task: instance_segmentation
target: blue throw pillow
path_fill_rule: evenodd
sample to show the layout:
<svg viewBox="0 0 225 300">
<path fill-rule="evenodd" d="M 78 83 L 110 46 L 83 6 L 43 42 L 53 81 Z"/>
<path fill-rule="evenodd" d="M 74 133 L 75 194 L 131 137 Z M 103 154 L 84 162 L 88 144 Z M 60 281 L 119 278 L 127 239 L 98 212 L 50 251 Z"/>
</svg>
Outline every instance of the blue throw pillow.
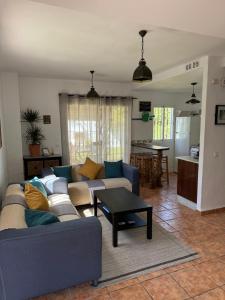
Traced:
<svg viewBox="0 0 225 300">
<path fill-rule="evenodd" d="M 110 162 L 104 161 L 105 170 L 105 174 L 106 178 L 118 178 L 123 177 L 123 171 L 122 164 L 122 160 L 115 162 Z"/>
<path fill-rule="evenodd" d="M 33 179 L 25 182 L 25 183 L 29 183 L 33 185 L 32 186 L 36 187 L 39 191 L 43 193 L 43 194 L 47 199 L 47 193 L 44 185 L 38 177 L 34 177 Z"/>
<path fill-rule="evenodd" d="M 57 166 L 53 168 L 54 172 L 54 174 L 58 177 L 63 177 L 67 179 L 68 183 L 72 182 L 72 166 Z"/>
<path fill-rule="evenodd" d="M 53 223 L 59 222 L 59 220 L 54 214 L 49 212 L 36 210 L 30 209 L 25 209 L 25 220 L 27 224 L 28 227 L 31 227 L 41 225 L 45 225 Z"/>
</svg>

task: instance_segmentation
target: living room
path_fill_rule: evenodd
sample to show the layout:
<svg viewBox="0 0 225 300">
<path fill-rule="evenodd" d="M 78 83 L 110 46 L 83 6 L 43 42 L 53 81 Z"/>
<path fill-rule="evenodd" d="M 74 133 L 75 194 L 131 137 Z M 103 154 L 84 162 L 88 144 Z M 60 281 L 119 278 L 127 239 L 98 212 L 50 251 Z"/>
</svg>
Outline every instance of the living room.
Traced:
<svg viewBox="0 0 225 300">
<path fill-rule="evenodd" d="M 49 286 L 44 284 L 32 270 L 33 276 L 40 282 L 36 291 L 31 277 L 28 290 L 16 298 L 10 294 L 10 284 L 1 283 L 3 288 L 2 299 L 23 299 L 52 293 L 39 299 L 225 299 L 224 244 L 224 176 L 225 151 L 224 142 L 225 66 L 224 2 L 215 8 L 209 1 L 201 3 L 204 8 L 204 17 L 200 8 L 192 1 L 183 6 L 175 0 L 169 5 L 161 1 L 157 4 L 151 1 L 115 3 L 107 3 L 107 8 L 102 1 L 58 1 L 0 0 L 1 22 L 0 83 L 0 199 L 2 204 L 10 196 L 11 190 L 5 195 L 8 185 L 23 184 L 25 179 L 32 179 L 34 175 L 24 178 L 26 158 L 30 159 L 29 144 L 26 140 L 26 133 L 29 126 L 20 116 L 28 109 L 39 112 L 37 124 L 45 137 L 41 142 L 41 151 L 47 151 L 44 159 L 59 157 L 63 165 L 82 165 L 88 157 L 97 164 L 123 160 L 123 175 L 105 178 L 95 177 L 107 189 L 125 187 L 132 192 L 130 196 L 141 198 L 143 203 L 141 215 L 146 222 L 136 229 L 119 231 L 125 222 L 132 227 L 134 223 L 139 224 L 138 219 L 118 220 L 120 228 L 114 231 L 113 220 L 107 221 L 107 213 L 99 208 L 96 214 L 101 222 L 103 232 L 102 236 L 103 260 L 100 253 L 97 261 L 102 263 L 103 271 L 101 278 L 90 278 L 86 267 L 86 280 L 77 279 L 71 270 L 71 284 L 56 277 Z M 168 158 L 169 183 L 162 179 L 153 189 L 137 169 L 129 165 L 131 154 L 143 153 L 157 157 L 155 149 L 139 147 L 143 144 L 169 148 L 162 153 Z M 186 157 L 190 155 L 189 148 L 195 145 L 199 147 L 195 202 L 194 206 L 177 194 L 177 156 Z M 82 216 L 94 216 L 95 192 L 103 203 L 107 202 L 100 192 L 101 186 L 93 186 L 85 181 L 72 188 L 69 182 L 70 198 L 64 198 L 68 215 L 75 214 L 68 201 L 72 200 L 75 210 Z M 185 151 L 177 150 L 176 137 L 176 119 L 182 117 L 198 118 L 200 124 L 191 128 L 196 137 L 195 142 L 188 143 Z M 133 74 L 141 56 L 141 46 L 146 64 L 152 73 L 152 78 L 141 82 L 132 81 Z M 15 214 L 14 225 L 27 230 L 26 226 L 18 220 L 24 212 L 21 203 L 13 203 L 10 213 Z M 171 117 L 165 135 L 165 118 L 160 124 L 157 109 L 165 115 L 165 109 L 171 109 Z M 86 96 L 93 85 L 101 100 L 88 100 Z M 153 227 L 144 213 L 152 207 Z M 0 224 L 8 218 L 3 209 L 11 206 L 4 203 Z M 198 102 L 194 104 L 187 103 L 193 93 Z M 96 280 L 100 281 L 98 287 L 91 287 L 88 282 Z M 140 109 L 140 101 L 148 106 L 147 113 Z M 85 247 L 91 247 L 85 239 L 85 230 L 81 229 Z M 88 221 L 93 228 L 97 233 L 98 223 Z M 138 31 L 147 29 L 146 35 L 141 39 Z M 205 24 L 206 18 L 214 20 L 213 24 Z M 64 99 L 67 106 L 67 114 L 62 106 Z M 187 281 L 188 274 L 193 275 L 191 282 Z M 16 228 L 8 225 L 8 219 L 4 228 Z M 204 280 L 198 280 L 200 271 Z M 49 274 L 54 271 L 50 268 L 52 260 L 49 264 Z M 161 161 L 158 168 L 161 178 Z M 7 230 L 2 230 L 2 240 Z M 189 180 L 186 189 L 191 190 Z M 86 192 L 80 196 L 84 188 Z"/>
</svg>

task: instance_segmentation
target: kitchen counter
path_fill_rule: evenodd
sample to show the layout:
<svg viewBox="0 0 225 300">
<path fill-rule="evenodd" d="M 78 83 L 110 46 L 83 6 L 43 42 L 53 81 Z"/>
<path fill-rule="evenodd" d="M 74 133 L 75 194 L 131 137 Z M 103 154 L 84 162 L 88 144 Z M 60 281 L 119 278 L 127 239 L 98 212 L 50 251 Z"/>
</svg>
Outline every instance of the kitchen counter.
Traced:
<svg viewBox="0 0 225 300">
<path fill-rule="evenodd" d="M 196 158 L 191 157 L 193 156 L 181 156 L 179 157 L 175 157 L 179 160 L 182 160 L 194 163 L 198 164 L 199 162 L 200 161 Z"/>
</svg>

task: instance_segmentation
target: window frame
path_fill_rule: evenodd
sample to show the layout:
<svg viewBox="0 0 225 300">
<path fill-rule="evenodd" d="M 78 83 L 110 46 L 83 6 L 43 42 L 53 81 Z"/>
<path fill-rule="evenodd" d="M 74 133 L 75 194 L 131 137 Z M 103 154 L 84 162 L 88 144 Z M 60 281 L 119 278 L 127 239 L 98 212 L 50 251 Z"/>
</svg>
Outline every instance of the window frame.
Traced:
<svg viewBox="0 0 225 300">
<path fill-rule="evenodd" d="M 153 108 L 153 112 L 155 116 L 155 109 L 162 109 L 162 113 L 161 118 L 162 126 L 161 124 L 162 129 L 160 131 L 161 138 L 156 139 L 154 136 L 154 128 L 155 118 L 153 121 L 153 141 L 172 141 L 174 138 L 174 107 L 168 106 L 154 106 Z M 167 109 L 171 109 L 171 114 L 170 127 L 171 125 L 170 132 L 170 138 L 165 138 L 165 110 Z"/>
</svg>

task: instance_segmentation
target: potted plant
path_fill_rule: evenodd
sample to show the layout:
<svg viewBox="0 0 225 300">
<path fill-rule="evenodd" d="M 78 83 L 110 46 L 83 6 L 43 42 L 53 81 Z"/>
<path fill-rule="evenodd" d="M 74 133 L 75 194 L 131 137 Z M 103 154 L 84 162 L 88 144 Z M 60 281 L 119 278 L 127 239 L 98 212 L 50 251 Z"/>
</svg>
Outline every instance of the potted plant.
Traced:
<svg viewBox="0 0 225 300">
<path fill-rule="evenodd" d="M 40 156 L 41 152 L 41 148 L 40 145 L 42 140 L 45 139 L 44 135 L 43 135 L 41 127 L 36 124 L 38 122 L 42 119 L 41 118 L 38 110 L 26 109 L 28 110 L 23 111 L 21 115 L 22 116 L 22 120 L 30 124 L 29 125 L 26 131 L 25 135 L 26 141 L 29 145 L 29 151 L 31 156 Z"/>
</svg>

